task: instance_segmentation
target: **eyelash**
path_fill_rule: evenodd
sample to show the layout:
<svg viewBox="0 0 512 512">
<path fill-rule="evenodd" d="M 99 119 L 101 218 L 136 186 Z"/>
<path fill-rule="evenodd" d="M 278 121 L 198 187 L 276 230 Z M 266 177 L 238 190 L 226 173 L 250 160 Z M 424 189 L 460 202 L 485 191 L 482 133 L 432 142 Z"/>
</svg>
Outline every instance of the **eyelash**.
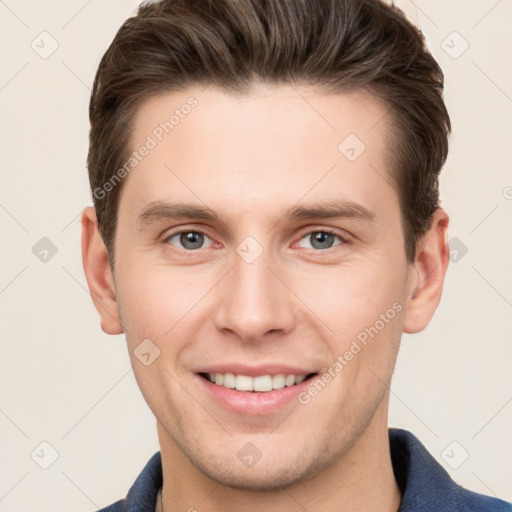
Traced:
<svg viewBox="0 0 512 512">
<path fill-rule="evenodd" d="M 315 233 L 322 233 L 334 236 L 341 242 L 333 246 L 325 249 L 321 249 L 309 248 L 310 251 L 314 251 L 315 253 L 326 252 L 339 246 L 344 245 L 348 243 L 347 239 L 335 231 L 327 228 L 328 229 L 317 229 L 309 231 L 305 233 L 300 237 L 299 241 Z M 204 231 L 192 229 L 181 230 L 171 233 L 165 236 L 163 242 L 167 244 L 170 239 L 178 235 L 185 233 L 194 233 L 203 235 L 211 240 L 211 239 Z M 178 249 L 188 253 L 193 253 L 197 252 L 203 248 L 195 249 L 182 249 L 180 248 Z"/>
</svg>

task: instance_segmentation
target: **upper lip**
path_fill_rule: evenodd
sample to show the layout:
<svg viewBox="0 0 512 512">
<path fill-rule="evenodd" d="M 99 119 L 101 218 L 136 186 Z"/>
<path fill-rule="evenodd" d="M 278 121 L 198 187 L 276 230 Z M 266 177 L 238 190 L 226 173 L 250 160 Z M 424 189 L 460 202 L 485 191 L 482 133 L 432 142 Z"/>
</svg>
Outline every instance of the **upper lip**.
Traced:
<svg viewBox="0 0 512 512">
<path fill-rule="evenodd" d="M 281 374 L 290 375 L 307 375 L 312 373 L 316 373 L 316 371 L 305 367 L 292 366 L 288 365 L 271 363 L 267 364 L 254 365 L 250 366 L 245 364 L 237 363 L 226 363 L 222 364 L 218 364 L 205 366 L 195 370 L 196 373 L 232 373 L 238 375 L 244 375 L 253 377 L 270 374 L 271 375 Z"/>
</svg>

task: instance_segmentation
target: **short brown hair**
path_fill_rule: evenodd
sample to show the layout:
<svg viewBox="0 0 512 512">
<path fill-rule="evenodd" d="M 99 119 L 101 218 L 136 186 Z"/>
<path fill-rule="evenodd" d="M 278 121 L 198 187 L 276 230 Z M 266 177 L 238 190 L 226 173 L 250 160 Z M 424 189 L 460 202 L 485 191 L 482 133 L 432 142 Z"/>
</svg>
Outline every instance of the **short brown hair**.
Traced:
<svg viewBox="0 0 512 512">
<path fill-rule="evenodd" d="M 426 47 L 423 36 L 401 11 L 378 0 L 163 0 L 140 5 L 137 14 L 124 22 L 101 60 L 95 78 L 90 101 L 90 140 L 87 164 L 100 230 L 113 270 L 115 237 L 119 196 L 123 183 L 109 188 L 108 194 L 102 187 L 129 158 L 129 142 L 134 114 L 142 101 L 154 95 L 183 89 L 192 85 L 213 85 L 232 92 L 250 91 L 251 85 L 258 81 L 273 84 L 301 84 L 319 86 L 327 92 L 367 91 L 384 101 L 391 113 L 389 121 L 391 146 L 388 157 L 389 169 L 399 195 L 406 255 L 409 261 L 414 261 L 417 240 L 428 230 L 433 213 L 439 206 L 438 176 L 446 160 L 451 123 L 443 99 L 443 72 Z"/>
</svg>

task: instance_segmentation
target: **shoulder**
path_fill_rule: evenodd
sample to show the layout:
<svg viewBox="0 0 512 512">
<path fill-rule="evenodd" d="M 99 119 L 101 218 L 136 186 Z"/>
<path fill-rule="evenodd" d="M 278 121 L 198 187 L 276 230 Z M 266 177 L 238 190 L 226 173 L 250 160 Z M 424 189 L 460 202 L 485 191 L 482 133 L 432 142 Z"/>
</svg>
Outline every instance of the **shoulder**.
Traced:
<svg viewBox="0 0 512 512">
<path fill-rule="evenodd" d="M 466 512 L 512 512 L 512 504 L 504 501 L 500 499 L 476 493 L 466 489 L 459 487 L 460 493 L 459 501 L 461 506 L 461 511 Z"/>
<path fill-rule="evenodd" d="M 500 499 L 479 494 L 466 489 L 454 482 L 448 473 L 413 434 L 405 430 L 390 428 L 389 433 L 390 450 L 395 477 L 402 493 L 402 502 L 399 512 L 421 512 L 435 510 L 439 512 L 512 512 L 512 505 Z"/>
<path fill-rule="evenodd" d="M 154 512 L 155 509 L 158 492 L 162 484 L 163 478 L 161 462 L 161 452 L 156 452 L 147 463 L 131 487 L 126 496 L 127 497 L 99 510 L 98 512 Z"/>
<path fill-rule="evenodd" d="M 123 499 L 116 502 L 106 507 L 99 510 L 98 512 L 124 512 L 128 510 L 126 506 L 126 500 Z"/>
</svg>

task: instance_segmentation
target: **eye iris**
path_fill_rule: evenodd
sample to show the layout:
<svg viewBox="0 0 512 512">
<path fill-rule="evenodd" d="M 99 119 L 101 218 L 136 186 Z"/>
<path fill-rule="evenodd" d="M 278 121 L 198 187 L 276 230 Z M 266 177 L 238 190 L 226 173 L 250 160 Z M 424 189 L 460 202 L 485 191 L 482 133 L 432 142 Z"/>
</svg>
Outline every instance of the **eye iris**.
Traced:
<svg viewBox="0 0 512 512">
<path fill-rule="evenodd" d="M 204 235 L 200 233 L 194 232 L 183 232 L 180 237 L 180 242 L 185 248 L 190 249 L 196 249 L 200 247 L 203 243 L 204 239 Z"/>
<path fill-rule="evenodd" d="M 312 246 L 316 249 L 322 249 L 329 248 L 332 246 L 334 239 L 334 235 L 330 233 L 324 232 L 317 232 L 311 235 Z M 320 246 L 315 245 L 316 242 L 319 242 Z"/>
</svg>

